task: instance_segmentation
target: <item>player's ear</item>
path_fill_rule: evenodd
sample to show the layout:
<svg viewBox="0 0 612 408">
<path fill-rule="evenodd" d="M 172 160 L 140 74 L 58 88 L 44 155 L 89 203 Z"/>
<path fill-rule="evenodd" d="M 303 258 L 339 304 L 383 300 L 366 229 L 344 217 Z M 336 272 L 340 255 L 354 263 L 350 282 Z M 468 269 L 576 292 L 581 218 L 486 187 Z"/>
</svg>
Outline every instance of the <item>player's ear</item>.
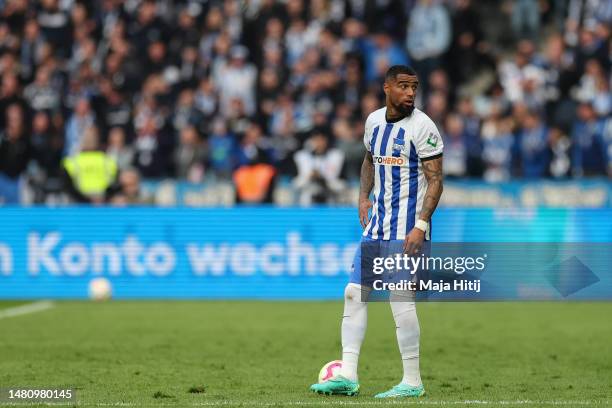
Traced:
<svg viewBox="0 0 612 408">
<path fill-rule="evenodd" d="M 385 95 L 388 95 L 389 87 L 389 85 L 386 80 L 383 84 L 383 88 Z"/>
</svg>

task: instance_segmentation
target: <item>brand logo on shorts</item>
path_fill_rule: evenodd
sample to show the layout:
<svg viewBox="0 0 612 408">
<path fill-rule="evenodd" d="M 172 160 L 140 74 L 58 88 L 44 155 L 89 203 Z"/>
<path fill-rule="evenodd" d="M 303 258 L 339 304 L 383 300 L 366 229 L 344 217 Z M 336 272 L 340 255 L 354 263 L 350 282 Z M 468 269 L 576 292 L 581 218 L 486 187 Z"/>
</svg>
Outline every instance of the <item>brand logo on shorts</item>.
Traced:
<svg viewBox="0 0 612 408">
<path fill-rule="evenodd" d="M 374 156 L 372 161 L 376 164 L 383 165 L 397 166 L 401 166 L 405 165 L 406 160 L 402 157 L 380 156 Z"/>
</svg>

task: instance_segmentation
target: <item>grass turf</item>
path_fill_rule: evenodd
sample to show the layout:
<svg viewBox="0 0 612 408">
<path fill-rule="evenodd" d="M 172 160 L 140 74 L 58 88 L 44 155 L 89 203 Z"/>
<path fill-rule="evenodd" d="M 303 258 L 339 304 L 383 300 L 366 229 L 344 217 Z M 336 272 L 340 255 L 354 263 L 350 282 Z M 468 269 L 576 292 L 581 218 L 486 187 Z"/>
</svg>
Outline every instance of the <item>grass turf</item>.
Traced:
<svg viewBox="0 0 612 408">
<path fill-rule="evenodd" d="M 0 310 L 14 307 L 30 303 L 31 302 L 23 301 L 0 301 Z"/>
<path fill-rule="evenodd" d="M 336 405 L 369 406 L 396 404 L 401 401 L 376 401 L 371 396 L 394 385 L 401 377 L 401 362 L 397 348 L 394 326 L 388 304 L 370 304 L 369 324 L 360 364 L 361 395 L 357 397 L 325 397 L 308 393 L 308 386 L 314 381 L 321 366 L 328 361 L 340 358 L 339 326 L 342 310 L 341 302 L 140 302 L 58 302 L 54 308 L 38 313 L 0 320 L 0 386 L 71 386 L 77 389 L 79 406 L 99 405 L 156 406 L 332 406 Z M 418 400 L 422 405 L 470 404 L 495 406 L 506 400 L 506 406 L 585 405 L 612 405 L 612 303 L 430 303 L 418 305 L 421 328 L 421 372 L 428 395 Z"/>
</svg>

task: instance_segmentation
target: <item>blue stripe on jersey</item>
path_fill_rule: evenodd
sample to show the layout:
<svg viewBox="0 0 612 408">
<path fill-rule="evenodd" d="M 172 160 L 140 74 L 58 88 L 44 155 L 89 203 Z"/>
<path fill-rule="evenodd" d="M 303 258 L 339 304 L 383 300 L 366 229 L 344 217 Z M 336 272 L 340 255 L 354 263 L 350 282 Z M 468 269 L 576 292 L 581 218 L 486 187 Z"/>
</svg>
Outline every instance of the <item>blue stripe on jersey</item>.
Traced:
<svg viewBox="0 0 612 408">
<path fill-rule="evenodd" d="M 385 214 L 384 198 L 385 194 L 385 165 L 379 165 L 380 186 L 380 190 L 378 198 L 378 231 L 379 238 L 383 238 L 383 222 Z M 385 156 L 388 142 L 389 136 L 394 125 L 392 123 L 388 123 L 385 128 L 381 142 L 379 153 L 381 156 Z"/>
<path fill-rule="evenodd" d="M 397 225 L 399 209 L 399 197 L 400 193 L 401 177 L 400 173 L 401 167 L 399 166 L 392 166 L 392 180 L 391 219 L 391 234 L 390 239 L 396 239 L 397 231 Z M 403 142 L 405 132 L 403 128 L 400 128 L 397 136 L 397 140 Z M 396 157 L 400 157 L 401 151 L 394 148 L 392 156 Z"/>
<path fill-rule="evenodd" d="M 375 155 L 374 149 L 377 137 L 379 130 L 379 126 L 375 127 L 377 128 L 374 128 L 372 137 L 370 143 L 370 154 Z M 373 227 L 376 223 L 377 220 L 376 213 L 372 213 L 372 218 L 370 224 L 370 228 L 368 232 L 367 237 L 372 238 Z M 374 201 L 377 201 L 377 198 L 375 194 Z"/>
<path fill-rule="evenodd" d="M 411 147 L 409 159 L 409 186 L 408 209 L 408 217 L 406 225 L 407 228 L 406 235 L 414 228 L 415 220 L 417 198 L 418 188 L 418 157 L 416 151 L 415 145 L 411 142 Z"/>
<path fill-rule="evenodd" d="M 379 129 L 379 126 L 378 126 L 373 130 L 373 134 L 372 137 L 370 141 L 370 152 L 372 155 L 376 155 L 375 154 L 374 150 L 378 133 Z"/>
</svg>

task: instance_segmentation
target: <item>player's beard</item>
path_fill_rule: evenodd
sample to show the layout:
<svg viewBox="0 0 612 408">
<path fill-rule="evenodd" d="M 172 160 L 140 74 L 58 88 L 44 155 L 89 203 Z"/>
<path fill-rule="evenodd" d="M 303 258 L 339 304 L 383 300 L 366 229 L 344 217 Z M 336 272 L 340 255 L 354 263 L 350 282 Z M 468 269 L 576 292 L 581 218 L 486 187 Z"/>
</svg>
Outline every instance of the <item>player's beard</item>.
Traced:
<svg viewBox="0 0 612 408">
<path fill-rule="evenodd" d="M 413 103 L 410 107 L 406 107 L 400 104 L 396 108 L 398 112 L 407 117 L 411 115 L 415 107 Z"/>
</svg>

